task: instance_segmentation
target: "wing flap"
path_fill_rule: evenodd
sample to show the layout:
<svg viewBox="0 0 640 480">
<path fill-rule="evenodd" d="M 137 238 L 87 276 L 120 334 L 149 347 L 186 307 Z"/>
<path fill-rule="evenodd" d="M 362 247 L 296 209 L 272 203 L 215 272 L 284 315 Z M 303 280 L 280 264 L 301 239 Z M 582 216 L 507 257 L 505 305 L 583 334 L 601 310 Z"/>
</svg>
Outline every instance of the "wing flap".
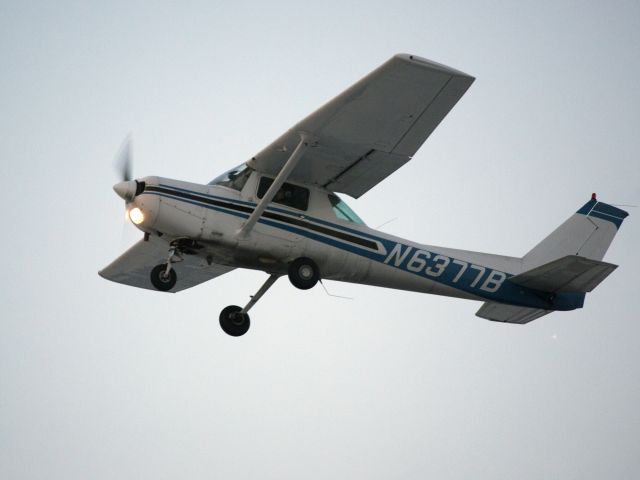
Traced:
<svg viewBox="0 0 640 480">
<path fill-rule="evenodd" d="M 397 55 L 304 119 L 249 161 L 250 166 L 263 173 L 276 176 L 299 141 L 299 132 L 306 132 L 315 141 L 288 178 L 293 181 L 325 187 L 333 191 L 345 193 L 357 198 L 396 170 L 410 159 L 467 90 L 474 80 L 471 76 L 437 63 L 411 55 Z M 362 171 L 367 164 L 375 173 L 365 175 Z M 369 163 L 362 163 L 362 158 L 367 158 Z"/>
<path fill-rule="evenodd" d="M 538 309 L 508 305 L 495 302 L 485 302 L 480 309 L 476 312 L 476 316 L 493 321 L 518 324 L 526 324 L 551 312 L 550 310 Z"/>
<path fill-rule="evenodd" d="M 146 289 L 156 290 L 150 282 L 150 272 L 153 267 L 165 261 L 169 245 L 157 237 L 151 237 L 148 241 L 140 240 L 105 268 L 98 272 L 100 276 L 114 282 Z M 205 260 L 194 255 L 184 255 L 184 261 L 175 264 L 174 268 L 178 276 L 178 282 L 171 292 L 176 292 L 190 288 L 233 270 L 234 268 L 216 264 L 209 265 Z"/>
<path fill-rule="evenodd" d="M 585 293 L 590 292 L 596 287 L 611 273 L 616 269 L 617 265 L 574 255 L 569 255 L 542 265 L 510 278 L 510 282 L 526 287 L 547 292 L 578 292 Z"/>
</svg>

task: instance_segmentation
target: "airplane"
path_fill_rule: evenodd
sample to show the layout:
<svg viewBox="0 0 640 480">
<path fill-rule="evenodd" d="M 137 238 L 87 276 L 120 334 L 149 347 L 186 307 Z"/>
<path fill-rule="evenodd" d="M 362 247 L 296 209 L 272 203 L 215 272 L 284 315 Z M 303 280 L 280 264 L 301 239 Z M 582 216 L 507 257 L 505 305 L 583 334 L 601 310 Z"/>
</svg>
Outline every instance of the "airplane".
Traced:
<svg viewBox="0 0 640 480">
<path fill-rule="evenodd" d="M 290 129 L 255 156 L 204 185 L 156 176 L 131 179 L 131 144 L 126 142 L 121 154 L 122 180 L 112 187 L 125 202 L 128 218 L 145 236 L 98 274 L 117 283 L 165 292 L 185 290 L 241 267 L 265 272 L 269 277 L 244 306 L 229 305 L 220 312 L 219 319 L 223 332 L 238 338 L 250 328 L 249 312 L 279 277 L 287 275 L 292 285 L 305 291 L 325 279 L 475 300 L 484 302 L 475 315 L 493 321 L 522 325 L 554 311 L 568 311 L 584 307 L 584 298 L 618 266 L 601 261 L 628 212 L 599 201 L 595 194 L 567 220 L 521 258 L 420 244 L 370 228 L 337 193 L 358 198 L 409 161 L 475 80 L 459 70 L 413 55 L 399 53 Z"/>
</svg>

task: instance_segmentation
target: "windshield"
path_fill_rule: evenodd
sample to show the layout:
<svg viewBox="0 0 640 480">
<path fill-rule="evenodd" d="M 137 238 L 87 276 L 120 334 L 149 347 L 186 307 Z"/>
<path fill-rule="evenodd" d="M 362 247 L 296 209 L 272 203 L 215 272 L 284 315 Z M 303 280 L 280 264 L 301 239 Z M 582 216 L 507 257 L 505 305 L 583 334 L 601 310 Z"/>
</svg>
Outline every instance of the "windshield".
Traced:
<svg viewBox="0 0 640 480">
<path fill-rule="evenodd" d="M 333 211 L 337 218 L 351 222 L 364 225 L 364 221 L 340 198 L 334 194 L 329 194 L 329 200 L 332 206 Z"/>
<path fill-rule="evenodd" d="M 228 171 L 212 180 L 208 185 L 216 185 L 228 187 L 240 191 L 242 190 L 253 170 L 246 163 Z"/>
</svg>

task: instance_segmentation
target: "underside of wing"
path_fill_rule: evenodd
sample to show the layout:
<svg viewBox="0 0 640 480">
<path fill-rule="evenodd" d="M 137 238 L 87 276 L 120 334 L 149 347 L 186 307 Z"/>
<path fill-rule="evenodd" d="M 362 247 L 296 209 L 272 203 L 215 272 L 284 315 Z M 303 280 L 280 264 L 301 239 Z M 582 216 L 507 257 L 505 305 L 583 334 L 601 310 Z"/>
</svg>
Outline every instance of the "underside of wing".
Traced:
<svg viewBox="0 0 640 480">
<path fill-rule="evenodd" d="M 493 302 L 485 302 L 482 306 L 476 313 L 477 316 L 486 319 L 499 322 L 522 324 L 528 323 L 547 314 L 552 312 L 551 310 L 537 309 L 510 305 Z"/>
<path fill-rule="evenodd" d="M 414 154 L 466 91 L 474 80 L 471 76 L 437 63 L 415 56 L 402 54 L 395 56 L 341 94 L 304 119 L 249 161 L 249 165 L 261 172 L 275 177 L 300 141 L 300 134 L 304 132 L 311 140 L 311 145 L 289 177 L 293 181 L 321 186 L 335 192 L 342 192 L 357 198 L 409 161 Z"/>
<path fill-rule="evenodd" d="M 134 245 L 109 265 L 98 273 L 102 277 L 115 282 L 146 289 L 155 290 L 150 280 L 150 273 L 151 269 L 165 260 L 167 256 L 168 246 L 160 239 L 156 237 L 150 237 L 148 241 L 141 240 Z M 194 255 L 184 255 L 184 261 L 174 264 L 174 268 L 178 277 L 178 281 L 171 292 L 176 292 L 190 288 L 231 271 L 232 267 L 215 264 L 210 265 L 203 259 Z"/>
</svg>

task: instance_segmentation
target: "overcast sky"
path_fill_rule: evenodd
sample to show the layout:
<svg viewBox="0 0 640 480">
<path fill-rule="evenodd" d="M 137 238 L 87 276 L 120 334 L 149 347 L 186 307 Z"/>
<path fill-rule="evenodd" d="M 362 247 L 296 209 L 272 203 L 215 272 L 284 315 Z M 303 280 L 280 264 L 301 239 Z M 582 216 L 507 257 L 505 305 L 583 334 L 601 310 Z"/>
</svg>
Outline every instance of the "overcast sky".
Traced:
<svg viewBox="0 0 640 480">
<path fill-rule="evenodd" d="M 236 271 L 176 296 L 140 290 L 105 281 L 96 273 L 140 237 L 130 225 L 123 228 L 123 203 L 110 188 L 117 180 L 112 160 L 126 133 L 134 132 L 135 176 L 154 174 L 203 183 L 255 154 L 293 124 L 396 53 L 407 51 L 476 75 L 478 79 L 410 163 L 351 205 L 373 227 L 398 216 L 382 230 L 424 243 L 521 256 L 597 192 L 601 200 L 616 204 L 640 204 L 640 4 L 636 2 L 343 2 L 0 2 L 0 146 L 3 270 L 0 285 L 0 479 L 163 479 L 260 478 L 631 479 L 640 477 L 640 291 L 638 287 L 640 210 L 634 207 L 604 259 L 621 266 L 587 298 L 584 310 L 552 314 L 525 326 L 496 324 L 473 316 L 480 303 L 334 282 L 326 284 L 332 293 L 355 299 L 329 298 L 320 287 L 303 293 L 281 279 L 252 311 L 252 329 L 241 339 L 227 337 L 218 326 L 218 312 L 228 304 L 243 304 L 264 281 L 262 272 Z"/>
</svg>

